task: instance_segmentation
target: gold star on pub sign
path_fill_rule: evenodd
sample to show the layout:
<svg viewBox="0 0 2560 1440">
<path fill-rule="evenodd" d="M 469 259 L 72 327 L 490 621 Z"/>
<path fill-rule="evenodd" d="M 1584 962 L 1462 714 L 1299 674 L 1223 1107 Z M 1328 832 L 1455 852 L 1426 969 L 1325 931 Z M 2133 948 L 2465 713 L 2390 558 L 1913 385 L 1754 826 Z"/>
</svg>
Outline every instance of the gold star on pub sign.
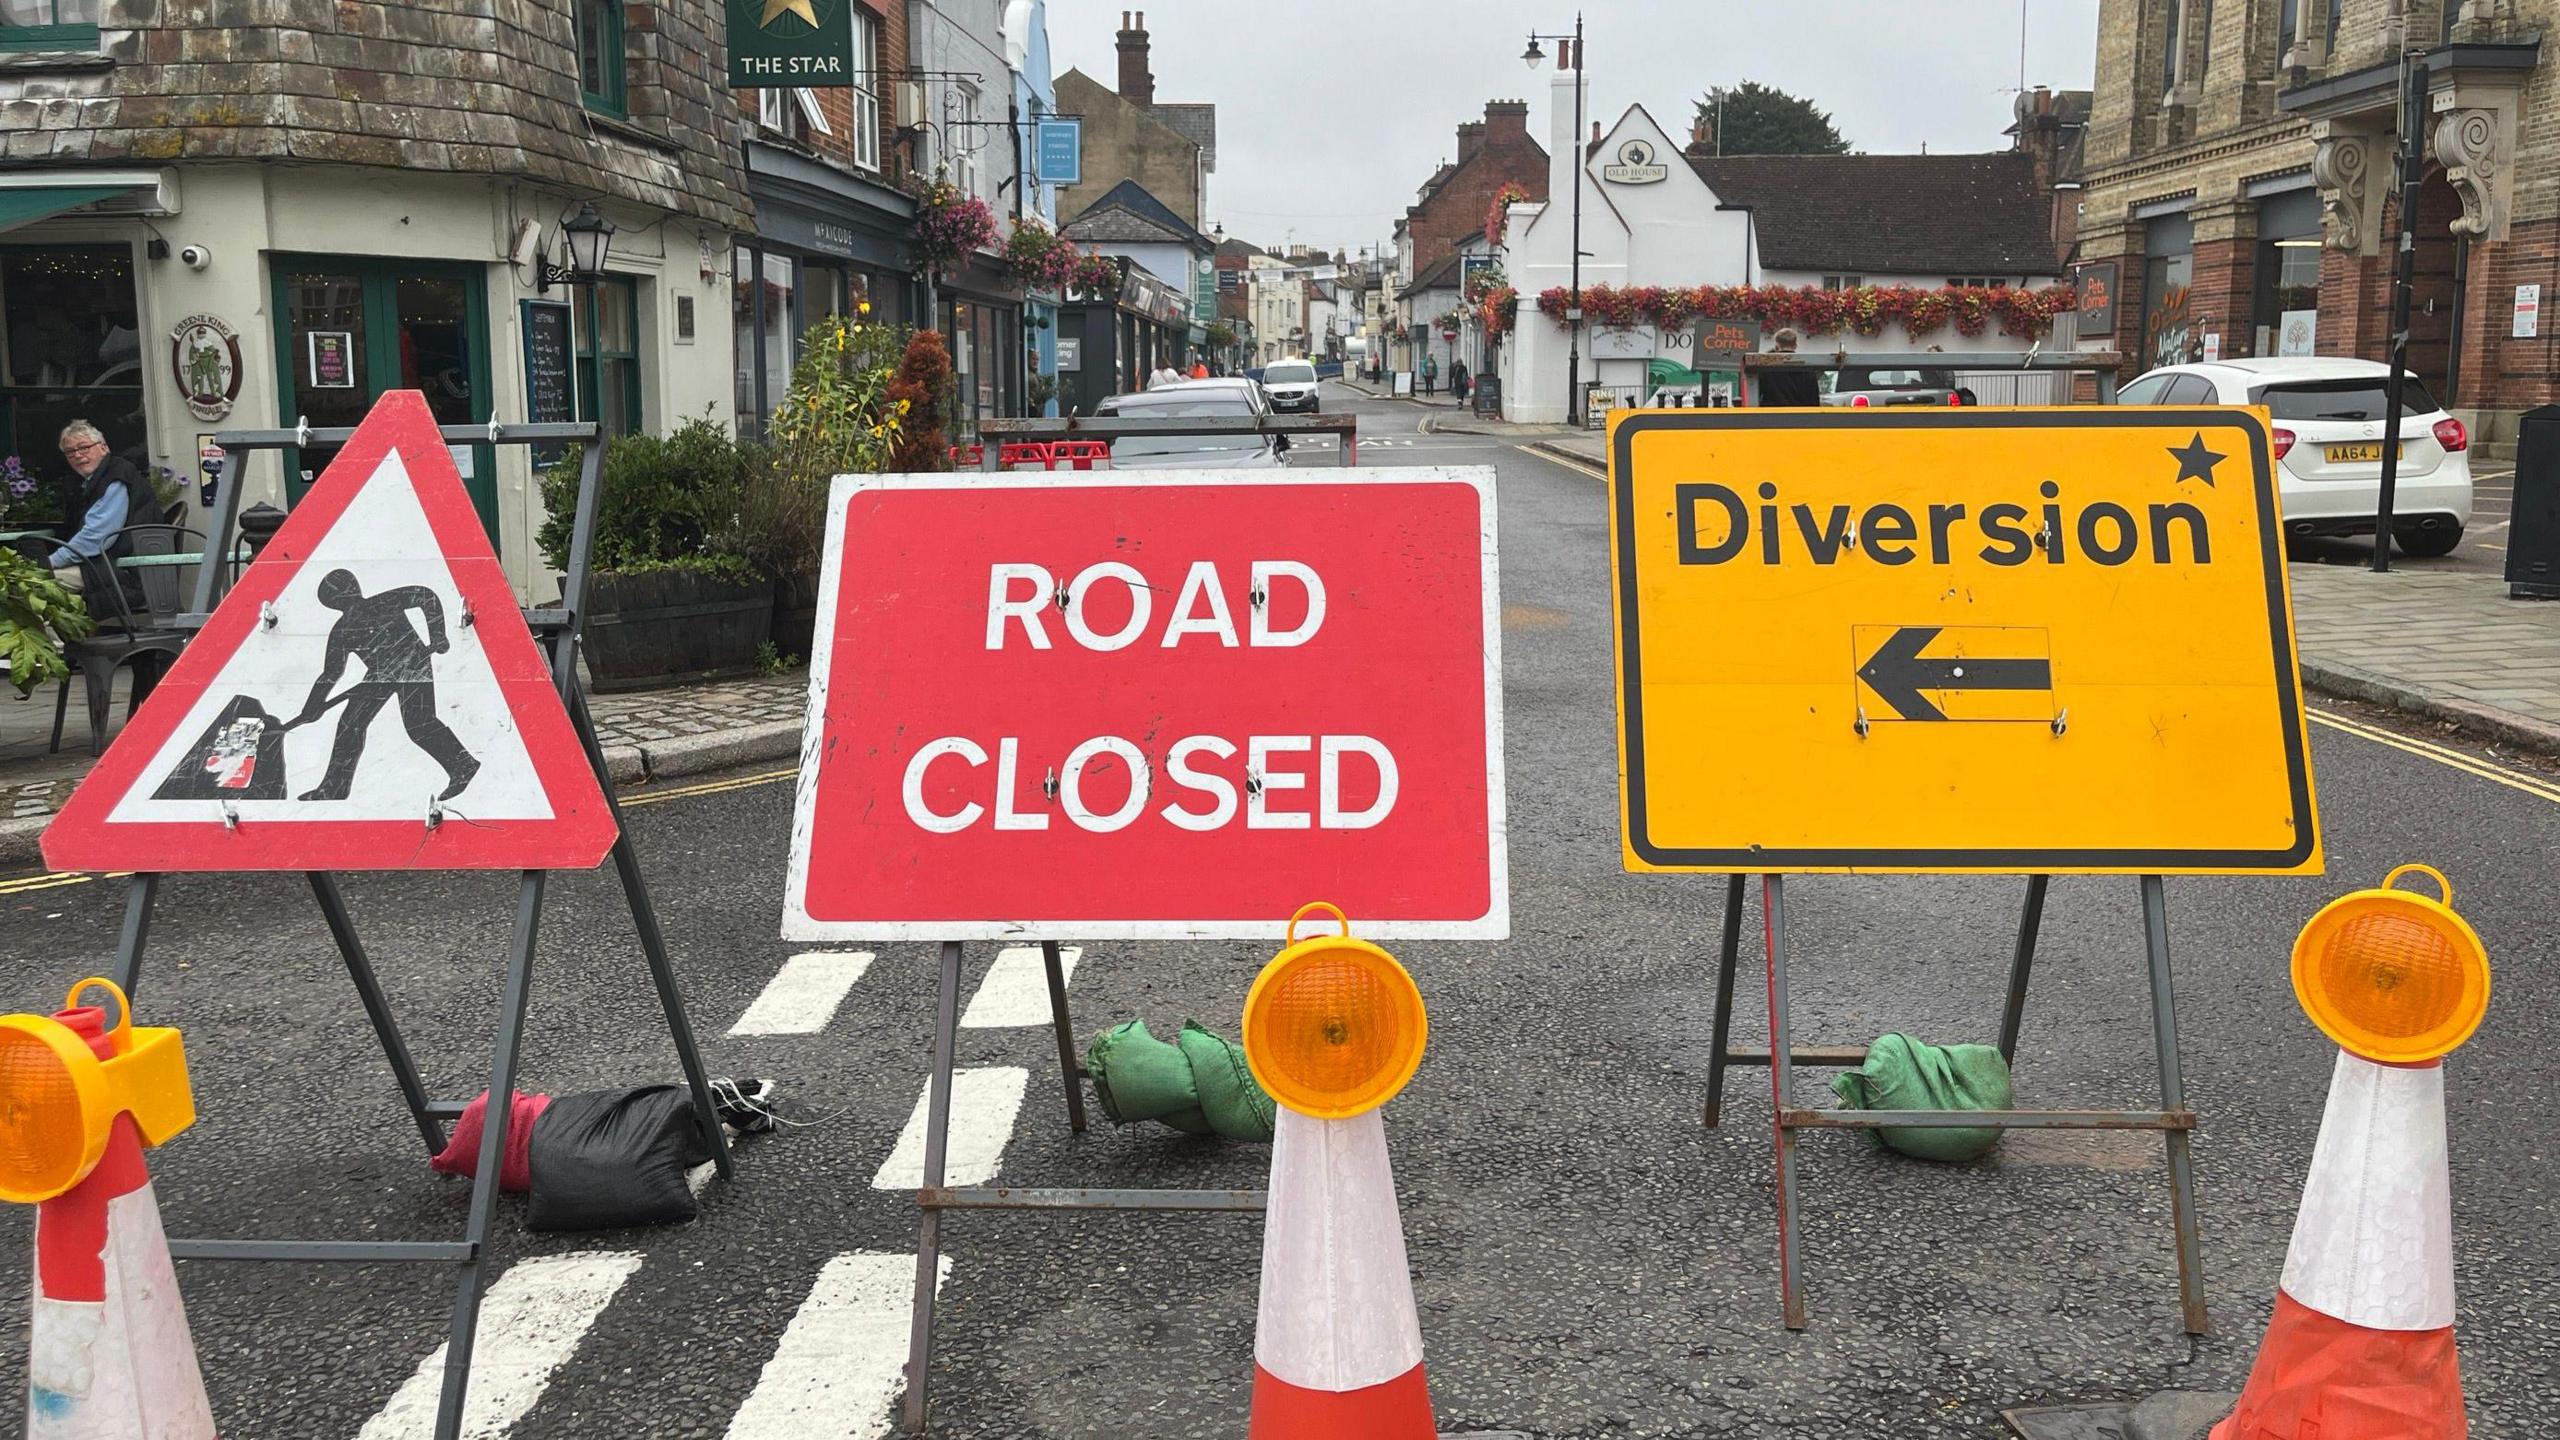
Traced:
<svg viewBox="0 0 2560 1440">
<path fill-rule="evenodd" d="M 797 15 L 815 29 L 820 23 L 813 9 L 813 0 L 764 0 L 763 12 L 759 23 L 760 27 L 768 27 L 784 15 Z"/>
</svg>

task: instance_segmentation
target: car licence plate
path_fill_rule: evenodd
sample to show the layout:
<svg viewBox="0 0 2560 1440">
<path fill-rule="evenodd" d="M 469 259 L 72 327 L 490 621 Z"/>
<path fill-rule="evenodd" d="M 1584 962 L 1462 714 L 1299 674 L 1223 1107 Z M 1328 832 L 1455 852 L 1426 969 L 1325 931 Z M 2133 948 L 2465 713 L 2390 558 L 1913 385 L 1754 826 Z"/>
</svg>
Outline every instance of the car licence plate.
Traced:
<svg viewBox="0 0 2560 1440">
<path fill-rule="evenodd" d="M 2332 444 L 2324 447 L 2325 459 L 2330 463 L 2377 462 L 2382 459 L 2382 443 L 2378 441 L 2343 444 Z M 2405 446 L 2401 453 L 2405 456 Z"/>
</svg>

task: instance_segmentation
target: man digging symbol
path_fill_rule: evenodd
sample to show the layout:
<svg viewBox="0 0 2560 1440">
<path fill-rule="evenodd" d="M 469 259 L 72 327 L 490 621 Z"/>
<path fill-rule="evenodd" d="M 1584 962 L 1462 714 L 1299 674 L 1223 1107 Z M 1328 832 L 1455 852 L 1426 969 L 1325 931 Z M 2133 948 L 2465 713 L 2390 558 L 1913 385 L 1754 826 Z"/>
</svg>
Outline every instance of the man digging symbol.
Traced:
<svg viewBox="0 0 2560 1440">
<path fill-rule="evenodd" d="M 337 568 L 320 580 L 317 598 L 340 615 L 328 636 L 325 665 L 300 714 L 287 724 L 288 729 L 312 722 L 332 706 L 341 706 L 327 771 L 318 786 L 298 797 L 304 801 L 346 800 L 374 718 L 385 706 L 396 702 L 409 738 L 444 768 L 449 783 L 436 800 L 449 801 L 467 789 L 481 766 L 437 715 L 432 657 L 450 650 L 442 603 L 432 590 L 421 586 L 400 587 L 367 597 L 350 571 Z M 364 675 L 333 698 L 329 692 L 345 673 L 350 659 L 362 662 Z M 427 634 L 423 643 L 408 616 L 414 610 L 423 616 Z"/>
</svg>

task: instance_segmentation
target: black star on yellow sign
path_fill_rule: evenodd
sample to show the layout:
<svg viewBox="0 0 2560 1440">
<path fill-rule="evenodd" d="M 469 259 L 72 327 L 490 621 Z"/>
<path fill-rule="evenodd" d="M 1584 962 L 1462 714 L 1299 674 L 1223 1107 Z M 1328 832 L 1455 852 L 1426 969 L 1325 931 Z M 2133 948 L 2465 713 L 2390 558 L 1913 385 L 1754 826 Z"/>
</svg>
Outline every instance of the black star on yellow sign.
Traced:
<svg viewBox="0 0 2560 1440">
<path fill-rule="evenodd" d="M 2227 456 L 2206 449 L 2200 433 L 2196 432 L 2186 447 L 2169 447 L 2167 452 L 2179 461 L 2179 472 L 2174 483 L 2192 479 L 2201 480 L 2209 486 L 2215 484 L 2214 466 Z"/>
</svg>

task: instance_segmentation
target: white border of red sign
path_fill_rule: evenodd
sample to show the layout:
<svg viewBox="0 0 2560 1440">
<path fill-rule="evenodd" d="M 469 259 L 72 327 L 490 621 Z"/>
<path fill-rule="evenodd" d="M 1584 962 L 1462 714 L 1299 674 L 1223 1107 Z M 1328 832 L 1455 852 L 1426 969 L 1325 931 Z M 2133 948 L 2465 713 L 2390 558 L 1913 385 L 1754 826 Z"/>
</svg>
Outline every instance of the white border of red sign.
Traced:
<svg viewBox="0 0 2560 1440">
<path fill-rule="evenodd" d="M 1498 521 L 1492 471 L 1489 467 L 1401 467 L 1290 472 L 1184 471 L 1011 472 L 990 476 L 955 473 L 837 476 L 830 498 L 824 570 L 818 599 L 807 716 L 796 797 L 782 936 L 790 940 L 1056 940 L 1284 938 L 1289 924 L 1284 913 L 1249 919 L 1139 922 L 1042 919 L 853 923 L 813 920 L 806 912 L 809 845 L 816 801 L 814 768 L 822 745 L 838 602 L 838 565 L 849 502 L 862 490 L 976 489 L 989 485 L 1025 488 L 1117 488 L 1121 487 L 1463 483 L 1479 495 L 1486 737 L 1490 910 L 1468 920 L 1387 921 L 1351 916 L 1355 932 L 1369 938 L 1502 939 L 1509 937 L 1507 826 L 1505 811 Z"/>
</svg>

